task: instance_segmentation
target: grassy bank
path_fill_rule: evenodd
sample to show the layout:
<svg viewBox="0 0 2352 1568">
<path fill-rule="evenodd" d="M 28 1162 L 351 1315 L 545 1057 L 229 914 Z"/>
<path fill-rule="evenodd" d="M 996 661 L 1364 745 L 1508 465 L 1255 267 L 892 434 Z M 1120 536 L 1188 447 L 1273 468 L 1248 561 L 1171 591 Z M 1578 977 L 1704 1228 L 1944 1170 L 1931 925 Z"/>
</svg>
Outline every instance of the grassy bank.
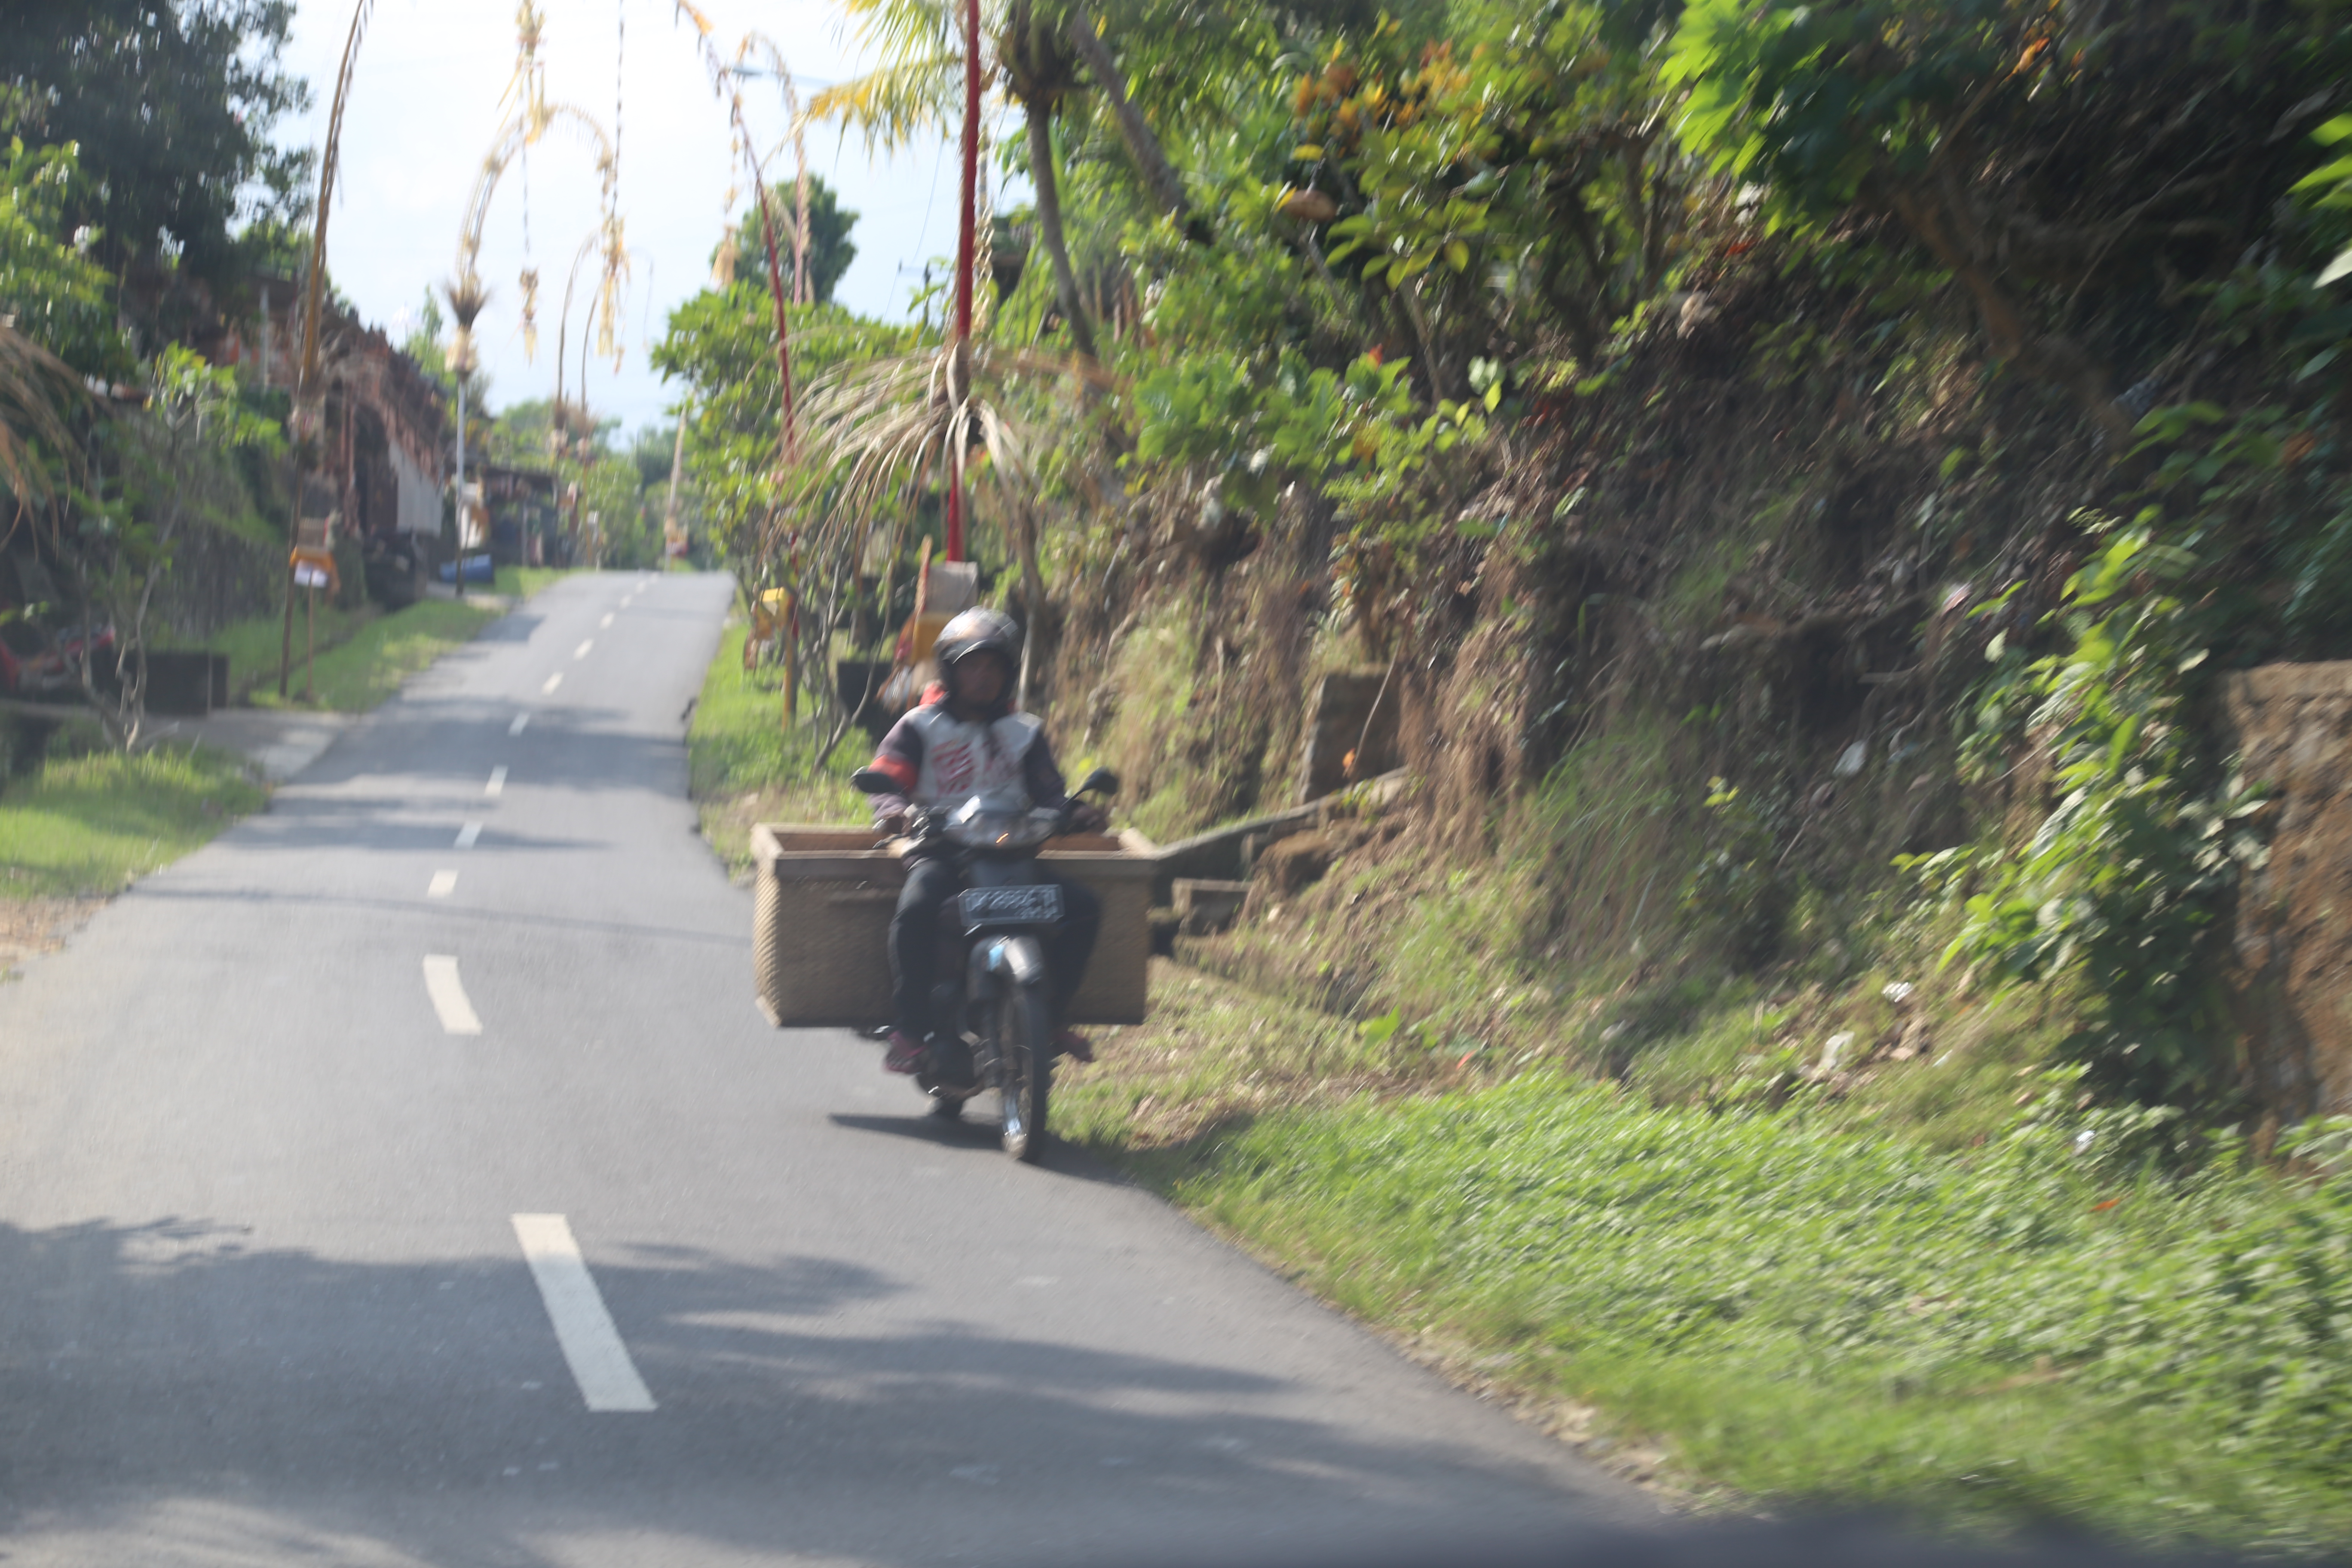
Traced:
<svg viewBox="0 0 2352 1568">
<path fill-rule="evenodd" d="M 750 828 L 758 821 L 865 821 L 867 816 L 863 801 L 846 785 L 847 773 L 866 760 L 863 735 L 845 736 L 821 774 L 813 763 L 825 738 L 804 722 L 787 731 L 782 724 L 782 673 L 772 665 L 746 674 L 740 665 L 747 627 L 732 624 L 725 631 L 698 695 L 689 731 L 690 791 L 705 837 L 734 872 L 748 869 Z"/>
<path fill-rule="evenodd" d="M 284 627 L 278 611 L 241 619 L 215 634 L 206 645 L 207 650 L 229 657 L 232 699 L 274 704 Z M 440 630 L 459 623 L 446 613 L 457 602 L 427 599 L 396 612 L 387 612 L 370 600 L 345 610 L 322 598 L 316 608 L 315 647 L 320 657 L 320 680 L 326 680 L 326 655 L 353 642 L 366 629 L 383 621 L 400 623 L 400 629 L 383 635 L 399 643 L 429 625 Z M 495 592 L 509 600 L 525 600 L 572 572 L 569 569 L 509 567 L 498 569 Z M 302 606 L 298 604 L 293 633 L 292 685 L 300 690 L 307 642 Z M 488 615 L 479 605 L 464 605 L 476 628 Z M 341 708 L 342 702 L 326 702 L 325 706 Z M 373 697 L 379 702 L 389 689 Z M 402 669 L 403 677 L 418 666 Z"/>
<path fill-rule="evenodd" d="M 0 774 L 0 900 L 101 897 L 198 847 L 236 819 L 263 807 L 268 792 L 252 782 L 240 760 L 212 749 L 159 746 L 128 758 L 107 748 L 88 718 L 74 718 L 34 753 L 43 758 L 11 781 Z M 362 711 L 389 697 L 408 676 L 472 638 L 498 610 L 441 601 L 426 601 L 393 614 L 321 611 L 322 634 L 330 622 L 340 641 L 317 656 L 318 707 Z M 278 626 L 257 619 L 227 629 L 214 649 L 258 664 L 265 642 L 274 672 Z M 278 706 L 273 682 L 252 695 L 257 704 Z M 297 664 L 295 706 L 301 706 L 301 667 Z"/>
<path fill-rule="evenodd" d="M 208 651 L 227 656 L 232 700 L 240 700 L 266 690 L 274 698 L 279 667 L 284 629 L 279 612 L 274 611 L 234 623 L 215 635 L 207 645 Z M 316 611 L 315 645 L 322 653 L 343 645 L 365 626 L 383 617 L 383 610 L 370 601 L 350 609 L 341 609 L 322 599 Z M 299 690 L 306 645 L 301 606 L 298 605 L 293 634 L 293 679 Z"/>
<path fill-rule="evenodd" d="M 554 583 L 574 573 L 578 568 L 558 568 L 503 566 L 496 569 L 494 576 L 496 593 L 512 599 L 527 600 Z"/>
<path fill-rule="evenodd" d="M 2073 1083 L 2047 1074 L 2028 1079 L 2007 1128 L 1963 1152 L 1854 1125 L 1802 1095 L 1778 1110 L 1661 1107 L 1623 1089 L 1538 1068 L 1510 1081 L 1401 1092 L 1419 1047 L 1162 964 L 1150 1026 L 1108 1033 L 1099 1066 L 1070 1071 L 1056 1109 L 1062 1128 L 1311 1289 L 1465 1376 L 1554 1411 L 1601 1456 L 1653 1447 L 1677 1485 L 1777 1507 L 1803 1500 L 1886 1506 L 1973 1527 L 2063 1521 L 2131 1537 L 2339 1550 L 2352 1536 L 2352 1504 L 2341 1483 L 2352 1458 L 2352 1370 L 2343 1304 L 2352 1288 L 2352 1177 L 2285 1183 L 2221 1156 L 2194 1180 L 2162 1177 L 2146 1157 L 2162 1133 L 2147 1112 L 2078 1111 Z"/>
<path fill-rule="evenodd" d="M 390 697 L 405 679 L 475 637 L 500 611 L 474 604 L 426 599 L 399 611 L 369 617 L 338 646 L 320 654 L 316 660 L 314 701 L 304 701 L 306 664 L 298 655 L 292 676 L 290 703 L 281 704 L 273 685 L 250 694 L 256 706 L 307 706 L 342 711 L 364 711 Z"/>
<path fill-rule="evenodd" d="M 105 895 L 198 847 L 236 818 L 260 809 L 268 798 L 236 758 L 207 749 L 159 748 L 128 757 L 108 750 L 51 758 L 34 773 L 0 788 L 0 900 Z"/>
</svg>

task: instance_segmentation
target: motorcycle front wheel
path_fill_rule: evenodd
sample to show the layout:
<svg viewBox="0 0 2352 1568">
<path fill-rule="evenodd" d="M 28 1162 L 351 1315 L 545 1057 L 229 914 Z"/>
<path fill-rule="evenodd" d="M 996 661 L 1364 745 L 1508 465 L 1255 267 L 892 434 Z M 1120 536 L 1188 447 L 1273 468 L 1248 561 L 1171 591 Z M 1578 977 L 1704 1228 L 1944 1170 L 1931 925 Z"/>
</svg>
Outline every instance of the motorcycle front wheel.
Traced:
<svg viewBox="0 0 2352 1568">
<path fill-rule="evenodd" d="M 996 1031 L 1000 1060 L 1000 1092 L 1003 1148 L 1016 1159 L 1034 1163 L 1042 1152 L 1046 1129 L 1052 1056 L 1047 1010 L 1042 986 L 1011 986 L 997 1003 Z"/>
</svg>

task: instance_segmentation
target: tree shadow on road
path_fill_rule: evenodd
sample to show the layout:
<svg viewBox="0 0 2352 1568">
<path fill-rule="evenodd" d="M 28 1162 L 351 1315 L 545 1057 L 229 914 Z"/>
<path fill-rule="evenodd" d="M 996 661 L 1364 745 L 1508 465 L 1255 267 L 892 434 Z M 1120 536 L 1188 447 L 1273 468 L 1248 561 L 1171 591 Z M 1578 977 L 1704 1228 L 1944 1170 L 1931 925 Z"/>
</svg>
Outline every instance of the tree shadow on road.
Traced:
<svg viewBox="0 0 2352 1568">
<path fill-rule="evenodd" d="M 247 1227 L 189 1220 L 0 1229 L 0 1523 L 20 1558 L 174 1563 L 289 1560 L 533 1565 L 626 1555 L 631 1562 L 796 1554 L 877 1563 L 1119 1561 L 1147 1542 L 1222 1558 L 1234 1545 L 1363 1539 L 1453 1516 L 1527 1526 L 1578 1510 L 1559 1471 L 1427 1437 L 1370 1434 L 1296 1383 L 1235 1359 L 1133 1353 L 917 1310 L 909 1286 L 850 1258 L 800 1255 L 756 1258 L 583 1235 L 593 1275 L 659 1408 L 638 1415 L 586 1412 L 519 1252 L 380 1262 L 255 1246 Z M 1626 1500 L 1597 1479 L 1588 1508 L 1622 1514 Z"/>
</svg>

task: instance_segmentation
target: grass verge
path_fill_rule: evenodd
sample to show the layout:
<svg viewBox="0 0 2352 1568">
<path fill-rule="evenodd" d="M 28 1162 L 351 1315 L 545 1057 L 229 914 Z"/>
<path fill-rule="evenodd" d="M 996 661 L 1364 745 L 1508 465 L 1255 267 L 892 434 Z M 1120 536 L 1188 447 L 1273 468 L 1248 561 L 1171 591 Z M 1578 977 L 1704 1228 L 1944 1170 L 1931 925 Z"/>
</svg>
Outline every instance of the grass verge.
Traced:
<svg viewBox="0 0 2352 1568">
<path fill-rule="evenodd" d="M 228 656 L 232 701 L 247 698 L 266 688 L 274 695 L 280 658 L 283 626 L 280 612 L 275 610 L 233 623 L 216 633 L 207 644 L 207 651 Z M 381 608 L 369 601 L 351 609 L 340 609 L 323 599 L 318 607 L 315 632 L 317 647 L 323 652 L 345 644 L 363 627 L 383 616 Z M 298 689 L 300 683 L 306 641 L 300 606 L 298 603 L 293 636 L 292 679 Z"/>
<path fill-rule="evenodd" d="M 424 600 L 396 612 L 368 618 L 344 643 L 319 655 L 316 663 L 316 700 L 304 702 L 305 666 L 298 658 L 292 682 L 295 697 L 283 703 L 273 689 L 257 690 L 250 697 L 256 706 L 316 707 L 341 711 L 364 711 L 391 696 L 406 678 L 474 637 L 500 610 L 456 601 Z"/>
<path fill-rule="evenodd" d="M 2225 1147 L 2195 1179 L 2160 1176 L 2146 1156 L 2165 1134 L 2149 1112 L 2079 1110 L 2073 1083 L 2044 1074 L 2002 1134 L 1963 1152 L 1854 1125 L 1802 1099 L 1779 1110 L 1658 1106 L 1620 1089 L 1538 1068 L 1510 1081 L 1395 1090 L 1405 1063 L 1387 1037 L 1163 963 L 1156 969 L 1153 1023 L 1104 1035 L 1099 1065 L 1069 1069 L 1055 1105 L 1061 1128 L 1317 1292 L 1461 1375 L 1545 1410 L 1593 1411 L 1561 1423 L 1598 1455 L 1653 1449 L 1677 1487 L 1767 1504 L 1871 1504 L 1976 1531 L 2064 1521 L 2126 1537 L 2308 1552 L 2352 1542 L 2352 1363 L 2343 1304 L 2352 1294 L 2352 1177 L 2288 1180 L 2242 1167 Z"/>
<path fill-rule="evenodd" d="M 258 704 L 273 705 L 284 628 L 278 610 L 235 622 L 215 634 L 206 645 L 207 651 L 228 656 L 232 700 L 250 700 Z M 371 601 L 344 610 L 323 599 L 317 607 L 315 646 L 321 658 L 321 680 L 325 680 L 325 655 L 352 642 L 368 626 L 454 602 L 427 599 L 396 612 L 387 612 Z M 496 592 L 514 600 L 527 599 L 571 573 L 572 569 L 502 567 L 497 573 Z M 292 685 L 299 690 L 302 683 L 307 642 L 301 605 L 298 604 L 293 635 Z M 482 615 L 479 606 L 467 605 L 467 611 Z"/>
<path fill-rule="evenodd" d="M 746 674 L 741 666 L 747 627 L 730 624 L 706 674 L 688 734 L 690 792 L 704 836 L 736 876 L 750 869 L 750 828 L 760 821 L 863 822 L 869 816 L 863 801 L 846 784 L 847 774 L 866 759 L 863 735 L 846 736 L 821 773 L 814 763 L 824 738 L 805 722 L 788 731 L 782 725 L 781 672 L 772 665 Z"/>
<path fill-rule="evenodd" d="M 236 759 L 215 750 L 158 748 L 130 756 L 106 751 L 49 760 L 36 773 L 0 790 L 0 898 L 11 900 L 105 895 L 198 847 L 236 818 L 260 809 L 268 798 Z"/>
<path fill-rule="evenodd" d="M 560 580 L 573 574 L 578 568 L 557 568 L 503 566 L 496 569 L 494 575 L 495 592 L 516 600 L 526 600 Z"/>
</svg>

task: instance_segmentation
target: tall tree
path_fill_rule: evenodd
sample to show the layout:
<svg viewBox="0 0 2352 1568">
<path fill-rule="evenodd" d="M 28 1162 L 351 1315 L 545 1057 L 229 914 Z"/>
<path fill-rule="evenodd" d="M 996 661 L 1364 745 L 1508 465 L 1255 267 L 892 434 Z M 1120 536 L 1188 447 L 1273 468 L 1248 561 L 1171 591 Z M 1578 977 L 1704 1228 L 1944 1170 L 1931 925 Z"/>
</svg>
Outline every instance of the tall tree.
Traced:
<svg viewBox="0 0 2352 1568">
<path fill-rule="evenodd" d="M 813 100 L 808 112 L 860 130 L 870 145 L 898 147 L 927 132 L 950 131 L 961 121 L 965 51 L 961 37 L 961 6 L 945 0 L 846 0 L 846 7 L 884 63 L 866 76 L 827 89 Z M 1058 167 L 1051 127 L 1075 81 L 1075 68 L 1055 0 L 1015 0 L 984 6 L 982 22 L 1012 96 L 1026 118 L 1031 176 L 1037 194 L 1040 237 L 1053 268 L 1059 301 L 1075 343 L 1089 358 L 1096 357 L 1092 332 L 1077 289 L 1061 223 Z"/>
<path fill-rule="evenodd" d="M 281 57 L 293 12 L 292 0 L 42 0 L 0 5 L 0 132 L 37 143 L 76 143 L 88 179 L 72 198 L 71 223 L 94 228 L 93 257 L 111 270 L 131 278 L 175 266 L 207 282 L 225 282 L 237 271 L 236 234 L 249 224 L 299 211 L 310 154 L 274 145 L 270 135 L 280 117 L 309 106 L 309 87 L 284 68 Z"/>
<path fill-rule="evenodd" d="M 1046 15 L 1041 16 L 1029 0 L 1014 0 L 1002 31 L 999 47 L 1010 90 L 1024 108 L 1029 160 L 1040 234 L 1053 268 L 1057 298 L 1076 347 L 1090 360 L 1098 355 L 1072 265 L 1064 228 L 1054 128 L 1075 81 L 1075 58 Z"/>
<path fill-rule="evenodd" d="M 860 214 L 839 206 L 837 195 L 820 176 L 809 175 L 807 263 L 810 303 L 831 303 L 835 289 L 858 251 L 849 237 Z M 748 279 L 763 276 L 767 266 L 764 232 L 758 205 L 755 201 L 739 224 L 736 237 L 735 277 Z M 786 182 L 771 188 L 770 209 L 781 218 L 796 211 L 794 184 Z M 798 299 L 797 279 L 791 278 L 791 247 L 780 232 L 779 258 L 787 271 L 787 293 Z"/>
<path fill-rule="evenodd" d="M 122 334 L 111 294 L 114 279 L 76 243 L 68 210 L 88 184 L 70 148 L 27 148 L 19 141 L 0 148 L 0 311 L 25 337 L 88 376 L 121 380 L 134 374 L 135 361 Z"/>
</svg>

